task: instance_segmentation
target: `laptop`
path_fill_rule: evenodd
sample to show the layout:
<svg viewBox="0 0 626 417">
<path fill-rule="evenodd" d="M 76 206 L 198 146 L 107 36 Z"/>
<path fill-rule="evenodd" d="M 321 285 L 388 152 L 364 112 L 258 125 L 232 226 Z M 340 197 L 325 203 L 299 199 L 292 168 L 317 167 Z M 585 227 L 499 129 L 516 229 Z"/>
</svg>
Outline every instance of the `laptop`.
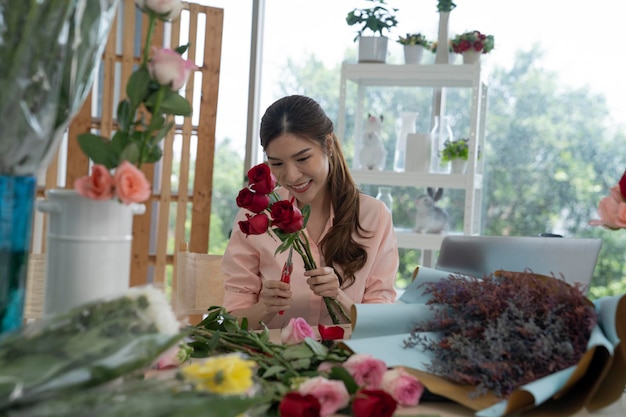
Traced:
<svg viewBox="0 0 626 417">
<path fill-rule="evenodd" d="M 492 273 L 497 270 L 504 270 L 520 272 L 529 269 L 535 273 L 549 276 L 562 277 L 569 283 L 579 282 L 587 289 L 591 281 L 601 246 L 601 239 L 589 238 L 477 236 L 457 235 L 459 236 L 447 236 L 443 239 L 435 269 L 481 277 Z"/>
</svg>

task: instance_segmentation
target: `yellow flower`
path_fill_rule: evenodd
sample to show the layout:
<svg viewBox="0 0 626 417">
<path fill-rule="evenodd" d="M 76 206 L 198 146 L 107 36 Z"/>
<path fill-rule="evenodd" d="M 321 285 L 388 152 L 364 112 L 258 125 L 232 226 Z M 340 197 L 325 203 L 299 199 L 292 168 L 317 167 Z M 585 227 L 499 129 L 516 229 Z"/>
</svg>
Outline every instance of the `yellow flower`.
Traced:
<svg viewBox="0 0 626 417">
<path fill-rule="evenodd" d="M 254 361 L 245 359 L 237 354 L 232 354 L 213 357 L 208 358 L 202 362 L 196 362 L 184 367 L 181 371 L 184 377 L 193 383 L 197 389 L 220 394 L 244 394 L 252 387 L 253 383 L 254 368 L 256 365 Z"/>
</svg>

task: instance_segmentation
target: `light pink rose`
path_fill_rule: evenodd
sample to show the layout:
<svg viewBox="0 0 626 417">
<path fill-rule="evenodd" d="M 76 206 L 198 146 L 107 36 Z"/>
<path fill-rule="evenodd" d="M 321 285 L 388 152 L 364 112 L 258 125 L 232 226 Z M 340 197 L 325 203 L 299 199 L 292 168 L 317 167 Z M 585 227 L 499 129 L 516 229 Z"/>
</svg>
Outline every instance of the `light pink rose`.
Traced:
<svg viewBox="0 0 626 417">
<path fill-rule="evenodd" d="M 79 178 L 74 182 L 74 187 L 78 194 L 84 197 L 96 200 L 107 200 L 113 198 L 114 192 L 114 182 L 107 168 L 103 165 L 95 164 L 92 169 L 91 175 Z"/>
<path fill-rule="evenodd" d="M 602 199 L 599 204 L 598 209 L 598 213 L 600 217 L 600 220 L 591 220 L 588 224 L 596 226 L 603 226 L 612 229 L 626 228 L 626 203 L 622 197 L 619 186 L 614 186 L 611 190 L 611 192 L 609 196 Z"/>
<path fill-rule="evenodd" d="M 149 10 L 154 12 L 160 15 L 165 15 L 165 20 L 172 20 L 178 17 L 183 7 L 181 0 L 135 0 L 136 5 L 143 10 Z"/>
<path fill-rule="evenodd" d="M 289 322 L 285 327 L 281 329 L 280 335 L 282 343 L 287 344 L 296 344 L 304 341 L 307 337 L 311 338 L 315 338 L 315 335 L 310 325 L 301 316 L 296 318 L 292 318 Z"/>
<path fill-rule="evenodd" d="M 191 61 L 186 60 L 179 54 L 175 51 L 165 48 L 160 48 L 153 47 L 153 56 L 148 64 L 148 68 L 151 75 L 160 85 L 169 86 L 174 92 L 183 87 L 192 70 L 197 69 L 197 66 Z"/>
<path fill-rule="evenodd" d="M 298 387 L 298 392 L 303 395 L 310 394 L 317 398 L 321 406 L 320 415 L 322 417 L 331 415 L 348 405 L 350 400 L 350 396 L 343 382 L 338 380 L 329 380 L 323 377 L 318 376 L 307 380 Z"/>
<path fill-rule="evenodd" d="M 414 406 L 418 404 L 424 389 L 424 387 L 420 381 L 415 377 L 402 368 L 394 368 L 386 371 L 383 377 L 381 388 L 388 393 L 395 399 L 397 403 L 403 406 Z"/>
<path fill-rule="evenodd" d="M 354 354 L 348 358 L 348 359 L 343 365 L 352 376 L 357 384 L 362 387 L 368 389 L 378 389 L 381 387 L 382 379 L 387 367 L 384 361 L 375 358 L 369 354 Z"/>
<path fill-rule="evenodd" d="M 124 161 L 115 169 L 114 179 L 118 198 L 125 204 L 137 203 L 147 201 L 151 194 L 151 186 L 144 174 L 144 173 L 128 161 Z"/>
</svg>

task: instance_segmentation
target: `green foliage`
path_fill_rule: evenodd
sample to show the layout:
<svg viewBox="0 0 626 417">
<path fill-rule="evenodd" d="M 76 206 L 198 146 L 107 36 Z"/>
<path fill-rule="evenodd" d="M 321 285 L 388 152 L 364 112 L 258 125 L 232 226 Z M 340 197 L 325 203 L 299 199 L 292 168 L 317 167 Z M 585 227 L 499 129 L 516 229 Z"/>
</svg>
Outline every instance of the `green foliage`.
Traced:
<svg viewBox="0 0 626 417">
<path fill-rule="evenodd" d="M 438 0 L 437 9 L 440 12 L 449 12 L 453 10 L 456 6 L 456 4 L 451 0 Z"/>
<path fill-rule="evenodd" d="M 350 26 L 357 25 L 361 25 L 353 41 L 357 40 L 362 36 L 364 36 L 364 32 L 368 30 L 376 35 L 384 36 L 384 31 L 388 31 L 398 24 L 397 17 L 393 14 L 399 10 L 394 8 L 389 9 L 386 4 L 385 0 L 365 0 L 374 3 L 373 7 L 361 9 L 355 9 L 347 14 L 346 23 Z"/>
<path fill-rule="evenodd" d="M 446 162 L 450 161 L 454 159 L 458 159 L 467 160 L 469 155 L 468 138 L 462 138 L 460 139 L 451 141 L 447 139 L 444 143 L 444 148 L 441 153 L 441 161 Z"/>
<path fill-rule="evenodd" d="M 400 36 L 397 42 L 403 45 L 421 45 L 425 48 L 430 48 L 431 43 L 425 36 L 420 33 L 413 34 L 407 33 L 406 36 Z"/>
</svg>

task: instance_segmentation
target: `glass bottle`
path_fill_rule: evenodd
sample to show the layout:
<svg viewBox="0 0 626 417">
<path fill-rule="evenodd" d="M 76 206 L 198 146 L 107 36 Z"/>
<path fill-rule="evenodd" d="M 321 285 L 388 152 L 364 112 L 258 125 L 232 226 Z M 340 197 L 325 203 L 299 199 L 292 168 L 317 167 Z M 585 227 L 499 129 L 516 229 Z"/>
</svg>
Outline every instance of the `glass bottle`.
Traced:
<svg viewBox="0 0 626 417">
<path fill-rule="evenodd" d="M 397 135 L 394 159 L 394 171 L 401 172 L 405 171 L 406 166 L 407 146 L 407 134 L 416 132 L 416 125 L 418 114 L 417 112 L 401 112 L 400 114 L 399 125 L 397 131 Z"/>
<path fill-rule="evenodd" d="M 450 163 L 448 162 L 442 164 L 441 159 L 441 155 L 446 141 L 453 141 L 454 139 L 450 124 L 450 116 L 443 116 L 440 124 L 440 117 L 435 115 L 434 124 L 431 133 L 431 156 L 430 173 L 448 173 L 450 170 Z"/>
<path fill-rule="evenodd" d="M 377 199 L 381 201 L 386 205 L 390 212 L 392 212 L 393 199 L 391 195 L 391 188 L 389 187 L 379 187 L 378 189 L 378 193 L 376 197 Z"/>
</svg>

